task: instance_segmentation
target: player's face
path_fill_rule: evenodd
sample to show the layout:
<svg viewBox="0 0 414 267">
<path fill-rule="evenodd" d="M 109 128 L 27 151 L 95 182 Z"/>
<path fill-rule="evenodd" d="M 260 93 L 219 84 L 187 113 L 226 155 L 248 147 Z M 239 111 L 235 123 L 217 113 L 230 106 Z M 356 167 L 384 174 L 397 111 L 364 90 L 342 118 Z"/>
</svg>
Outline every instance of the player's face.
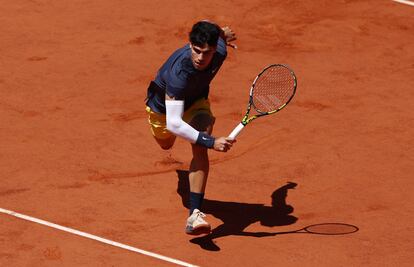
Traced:
<svg viewBox="0 0 414 267">
<path fill-rule="evenodd" d="M 191 50 L 191 54 L 192 62 L 194 66 L 197 70 L 202 70 L 206 69 L 209 65 L 216 51 L 216 47 L 210 46 L 207 44 L 203 44 L 205 45 L 201 46 L 190 44 Z"/>
</svg>

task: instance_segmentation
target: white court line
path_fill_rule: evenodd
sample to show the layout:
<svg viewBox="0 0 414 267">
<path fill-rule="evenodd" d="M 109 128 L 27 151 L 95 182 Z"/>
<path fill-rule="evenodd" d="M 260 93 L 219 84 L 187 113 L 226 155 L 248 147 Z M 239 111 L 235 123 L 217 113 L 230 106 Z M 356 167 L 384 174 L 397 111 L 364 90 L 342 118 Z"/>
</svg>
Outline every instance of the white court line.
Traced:
<svg viewBox="0 0 414 267">
<path fill-rule="evenodd" d="M 183 266 L 190 267 L 196 267 L 196 265 L 191 264 L 178 260 L 140 249 L 126 245 L 90 234 L 73 229 L 52 223 L 39 219 L 22 214 L 12 211 L 0 208 L 0 212 L 25 220 L 33 222 L 50 227 L 74 234 L 80 236 L 95 240 L 100 242 L 131 251 L 155 258 L 172 263 Z"/>
<path fill-rule="evenodd" d="M 400 3 L 409 5 L 414 6 L 414 2 L 407 0 L 393 0 L 391 1 L 399 2 Z"/>
</svg>

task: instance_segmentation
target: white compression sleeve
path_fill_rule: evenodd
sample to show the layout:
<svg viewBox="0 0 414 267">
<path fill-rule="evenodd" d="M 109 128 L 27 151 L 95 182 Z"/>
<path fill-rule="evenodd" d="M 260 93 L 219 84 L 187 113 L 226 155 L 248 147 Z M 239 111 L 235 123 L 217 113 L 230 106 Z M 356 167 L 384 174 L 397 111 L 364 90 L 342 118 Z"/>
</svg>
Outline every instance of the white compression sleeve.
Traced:
<svg viewBox="0 0 414 267">
<path fill-rule="evenodd" d="M 183 138 L 189 141 L 194 144 L 196 142 L 199 135 L 199 131 L 198 131 L 185 122 L 182 118 L 184 111 L 184 101 L 180 100 L 165 100 L 166 108 L 166 117 L 167 129 L 174 134 Z"/>
</svg>

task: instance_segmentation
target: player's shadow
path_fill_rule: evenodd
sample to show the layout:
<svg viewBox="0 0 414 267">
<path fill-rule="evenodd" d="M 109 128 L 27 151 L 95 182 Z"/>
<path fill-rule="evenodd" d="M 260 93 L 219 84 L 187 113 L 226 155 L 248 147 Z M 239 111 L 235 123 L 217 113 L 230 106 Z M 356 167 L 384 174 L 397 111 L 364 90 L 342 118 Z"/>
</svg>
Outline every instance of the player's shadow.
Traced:
<svg viewBox="0 0 414 267">
<path fill-rule="evenodd" d="M 271 196 L 272 201 L 270 206 L 263 204 L 256 204 L 220 201 L 216 200 L 204 199 L 202 210 L 205 214 L 210 214 L 224 222 L 222 224 L 213 229 L 211 233 L 207 235 L 191 239 L 190 242 L 197 244 L 204 249 L 211 251 L 219 251 L 220 249 L 213 240 L 222 237 L 231 235 L 257 237 L 274 236 L 274 232 L 250 232 L 244 230 L 250 225 L 257 222 L 264 226 L 270 227 L 288 225 L 295 223 L 298 219 L 294 216 L 290 215 L 294 210 L 292 206 L 286 204 L 287 191 L 296 187 L 296 183 L 289 182 L 285 185 L 275 190 Z M 177 170 L 178 178 L 178 184 L 177 193 L 181 196 L 183 205 L 189 209 L 189 192 L 188 171 Z"/>
</svg>

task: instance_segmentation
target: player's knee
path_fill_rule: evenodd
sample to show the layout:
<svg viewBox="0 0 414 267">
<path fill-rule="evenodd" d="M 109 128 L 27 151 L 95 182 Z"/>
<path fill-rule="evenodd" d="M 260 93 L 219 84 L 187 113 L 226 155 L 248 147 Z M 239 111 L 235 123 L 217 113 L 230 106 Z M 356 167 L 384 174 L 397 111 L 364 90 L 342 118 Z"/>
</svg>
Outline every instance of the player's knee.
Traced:
<svg viewBox="0 0 414 267">
<path fill-rule="evenodd" d="M 175 137 L 170 137 L 172 138 L 164 139 L 157 139 L 156 137 L 156 140 L 160 147 L 164 150 L 168 150 L 172 148 L 174 144 L 175 140 Z"/>
<path fill-rule="evenodd" d="M 160 144 L 160 147 L 164 150 L 168 150 L 172 148 L 173 144 L 169 144 L 165 145 L 164 144 Z"/>
<path fill-rule="evenodd" d="M 196 130 L 206 132 L 206 133 L 211 134 L 212 130 L 215 120 L 216 119 L 208 114 L 200 114 L 196 116 L 191 120 L 190 125 L 196 129 Z"/>
<path fill-rule="evenodd" d="M 205 160 L 207 159 L 208 161 L 208 149 L 205 147 L 200 145 L 194 144 L 192 144 L 192 150 L 193 158 L 196 159 Z"/>
</svg>

